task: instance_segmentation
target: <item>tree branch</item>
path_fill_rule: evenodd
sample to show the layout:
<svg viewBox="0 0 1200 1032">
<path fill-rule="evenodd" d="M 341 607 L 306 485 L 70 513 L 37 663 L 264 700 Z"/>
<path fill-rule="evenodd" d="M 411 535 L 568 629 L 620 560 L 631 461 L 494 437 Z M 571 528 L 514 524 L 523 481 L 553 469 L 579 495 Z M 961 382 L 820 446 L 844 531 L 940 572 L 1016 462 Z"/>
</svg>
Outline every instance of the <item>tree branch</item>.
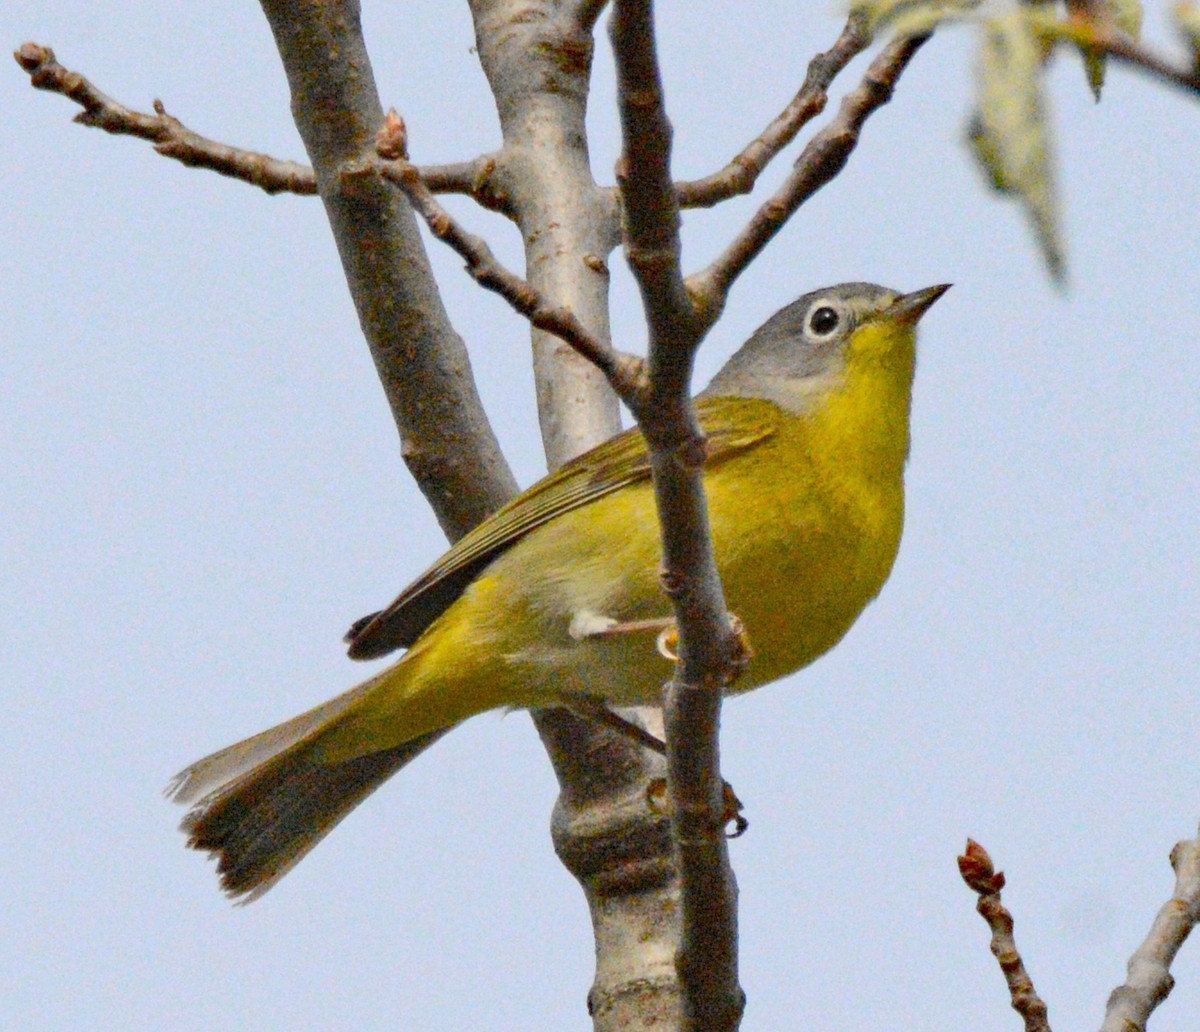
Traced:
<svg viewBox="0 0 1200 1032">
<path fill-rule="evenodd" d="M 567 5 L 569 17 L 573 19 L 580 30 L 590 33 L 610 0 L 572 0 Z"/>
<path fill-rule="evenodd" d="M 567 307 L 555 304 L 538 290 L 503 266 L 482 238 L 466 231 L 437 201 L 416 168 L 407 159 L 406 129 L 403 121 L 393 109 L 387 115 L 377 137 L 377 152 L 382 161 L 362 166 L 361 174 L 379 174 L 402 190 L 415 210 L 426 222 L 434 236 L 449 246 L 465 260 L 467 273 L 483 287 L 496 293 L 537 328 L 553 334 L 602 371 L 617 394 L 632 408 L 642 405 L 646 389 L 645 363 L 639 356 L 619 352 L 606 341 L 591 334 Z"/>
<path fill-rule="evenodd" d="M 710 207 L 733 196 L 749 193 L 766 167 L 795 137 L 805 125 L 824 110 L 827 103 L 829 85 L 851 60 L 868 46 L 872 40 L 865 27 L 865 16 L 855 12 L 849 18 L 839 37 L 830 49 L 813 57 L 809 64 L 803 85 L 786 107 L 736 156 L 721 170 L 701 179 L 677 183 L 676 188 L 679 206 L 686 208 Z"/>
<path fill-rule="evenodd" d="M 511 218 L 515 217 L 508 195 L 496 186 L 493 176 L 496 166 L 496 157 L 492 155 L 482 155 L 473 160 L 450 164 L 415 167 L 414 171 L 433 194 L 445 193 L 469 196 L 483 208 L 497 212 Z"/>
<path fill-rule="evenodd" d="M 73 119 L 80 124 L 99 128 L 114 135 L 128 135 L 152 141 L 157 152 L 191 167 L 205 168 L 260 188 L 269 194 L 284 192 L 306 195 L 317 194 L 316 179 L 311 169 L 300 164 L 220 143 L 197 134 L 166 112 L 161 101 L 155 99 L 153 115 L 130 109 L 102 92 L 80 73 L 70 71 L 58 63 L 52 49 L 30 42 L 21 46 L 13 55 L 28 74 L 34 87 L 63 95 L 85 109 Z"/>
<path fill-rule="evenodd" d="M 738 982 L 736 888 L 725 841 L 717 735 L 722 690 L 738 673 L 738 640 L 732 631 L 714 558 L 702 480 L 703 440 L 689 397 L 692 362 L 704 331 L 684 287 L 680 266 L 679 212 L 670 173 L 670 131 L 657 62 L 651 0 L 615 0 L 609 31 L 615 57 L 623 146 L 617 176 L 623 202 L 627 258 L 640 289 L 649 329 L 650 402 L 635 412 L 649 445 L 663 547 L 662 586 L 673 601 L 679 633 L 679 664 L 665 694 L 667 762 L 674 834 L 681 872 L 681 928 L 676 963 L 682 989 L 685 1027 L 695 1029 L 735 1029 L 746 1001 Z"/>
<path fill-rule="evenodd" d="M 130 109 L 102 92 L 84 76 L 59 64 L 51 48 L 28 42 L 13 53 L 16 60 L 30 76 L 33 87 L 60 94 L 85 108 L 74 121 L 117 135 L 127 135 L 154 142 L 156 152 L 190 167 L 207 169 L 257 187 L 269 194 L 317 195 L 316 175 L 309 166 L 221 143 L 196 133 L 167 113 L 161 101 L 154 100 L 154 115 Z M 483 155 L 471 161 L 431 166 L 417 171 L 432 192 L 468 195 L 484 208 L 510 215 L 506 195 L 492 188 L 490 177 L 496 163 L 491 155 Z"/>
<path fill-rule="evenodd" d="M 967 885 L 979 895 L 976 908 L 992 932 L 991 949 L 1005 977 L 1013 1007 L 1023 1018 L 1026 1032 L 1050 1032 L 1046 1005 L 1037 993 L 1023 963 L 1013 936 L 1013 917 L 1001 903 L 1000 894 L 1005 884 L 1004 873 L 995 871 L 990 856 L 984 848 L 968 838 L 966 850 L 958 859 L 960 873 Z"/>
<path fill-rule="evenodd" d="M 802 204 L 841 171 L 858 142 L 862 127 L 871 114 L 891 99 L 896 83 L 913 56 L 928 39 L 928 34 L 892 40 L 872 62 L 859 86 L 845 97 L 835 118 L 809 141 L 783 184 L 758 210 L 739 234 L 712 264 L 689 278 L 688 287 L 705 312 L 719 313 L 731 285 Z"/>
<path fill-rule="evenodd" d="M 1101 1032 L 1125 1032 L 1130 1029 L 1144 1029 L 1153 1010 L 1166 999 L 1174 984 L 1169 968 L 1176 954 L 1200 918 L 1200 839 L 1179 841 L 1171 852 L 1170 861 L 1177 878 L 1173 895 L 1160 909 L 1146 938 L 1128 961 L 1126 982 L 1110 994 Z"/>
<path fill-rule="evenodd" d="M 623 147 L 616 171 L 623 204 L 625 254 L 641 291 L 650 331 L 652 378 L 663 396 L 680 395 L 690 374 L 691 358 L 699 339 L 693 308 L 685 290 L 680 266 L 679 209 L 670 176 L 671 126 L 666 114 L 656 54 L 651 0 L 617 0 L 608 28 L 616 60 L 618 98 Z"/>
<path fill-rule="evenodd" d="M 353 0 L 328 0 L 321 4 L 296 5 L 288 0 L 261 0 L 289 80 L 295 122 L 308 152 L 360 321 L 401 436 L 403 456 L 448 536 L 455 540 L 515 494 L 517 485 L 503 458 L 476 391 L 465 346 L 448 321 L 413 215 L 405 198 L 375 176 L 343 175 L 374 158 L 375 134 L 384 118 L 362 34 L 358 6 Z"/>
<path fill-rule="evenodd" d="M 1065 20 L 1049 20 L 1042 25 L 1043 33 L 1047 38 L 1069 40 L 1086 53 L 1103 53 L 1195 96 L 1200 93 L 1200 68 L 1195 65 L 1185 68 L 1176 67 L 1171 62 L 1115 28 L 1106 10 L 1096 13 L 1092 5 L 1088 5 L 1088 10 L 1074 12 Z"/>
<path fill-rule="evenodd" d="M 479 57 L 496 101 L 503 139 L 491 180 L 511 206 L 525 247 L 526 277 L 546 295 L 569 307 L 591 332 L 605 338 L 609 334 L 607 258 L 619 239 L 615 197 L 595 186 L 587 150 L 586 109 L 594 41 L 589 32 L 578 27 L 557 0 L 470 0 Z M 551 470 L 620 429 L 619 407 L 601 372 L 554 337 L 535 329 L 532 337 L 539 423 Z"/>
<path fill-rule="evenodd" d="M 1101 39 L 1096 45 L 1106 53 L 1119 61 L 1146 72 L 1166 83 L 1177 87 L 1194 96 L 1200 93 L 1200 71 L 1194 68 L 1182 69 L 1176 67 L 1164 58 L 1127 37 L 1111 33 L 1107 38 Z"/>
<path fill-rule="evenodd" d="M 588 157 L 586 115 L 593 50 L 592 21 L 604 5 L 593 0 L 470 0 L 479 58 L 495 98 L 503 139 L 492 181 L 508 195 L 525 249 L 525 274 L 530 286 L 569 310 L 598 340 L 609 340 L 608 255 L 621 239 L 616 193 L 596 186 Z M 678 939 L 675 921 L 662 917 L 679 913 L 677 868 L 667 821 L 645 805 L 648 781 L 663 775 L 662 759 L 560 708 L 535 711 L 533 717 L 561 785 L 552 823 L 556 853 L 582 886 L 588 901 L 596 947 L 596 974 L 588 999 L 595 1032 L 639 1032 L 678 1027 L 680 1016 L 679 982 L 671 960 Z M 618 432 L 621 423 L 615 397 L 601 371 L 550 333 L 534 328 L 532 338 L 539 421 L 550 469 Z M 651 730 L 661 729 L 661 714 L 646 708 L 637 714 Z"/>
</svg>

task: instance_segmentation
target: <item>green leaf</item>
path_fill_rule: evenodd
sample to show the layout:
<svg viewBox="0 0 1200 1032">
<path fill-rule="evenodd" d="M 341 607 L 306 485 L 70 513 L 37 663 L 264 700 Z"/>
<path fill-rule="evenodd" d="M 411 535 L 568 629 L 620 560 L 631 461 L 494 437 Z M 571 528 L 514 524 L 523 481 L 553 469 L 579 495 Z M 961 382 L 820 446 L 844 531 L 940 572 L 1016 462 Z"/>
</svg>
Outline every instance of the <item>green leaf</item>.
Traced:
<svg viewBox="0 0 1200 1032">
<path fill-rule="evenodd" d="M 968 132 L 974 153 L 994 188 L 1019 198 L 1031 221 L 1052 278 L 1061 283 L 1065 274 L 1065 259 L 1061 243 L 1057 194 L 1052 173 L 1042 89 L 1042 46 L 1033 21 L 1024 8 L 1014 9 L 983 22 L 978 71 L 978 107 Z"/>
<path fill-rule="evenodd" d="M 921 35 L 930 32 L 940 23 L 950 20 L 960 20 L 972 15 L 983 0 L 855 0 L 850 7 L 851 13 L 860 15 L 865 19 L 868 31 L 874 35 L 885 27 L 897 36 Z"/>
</svg>

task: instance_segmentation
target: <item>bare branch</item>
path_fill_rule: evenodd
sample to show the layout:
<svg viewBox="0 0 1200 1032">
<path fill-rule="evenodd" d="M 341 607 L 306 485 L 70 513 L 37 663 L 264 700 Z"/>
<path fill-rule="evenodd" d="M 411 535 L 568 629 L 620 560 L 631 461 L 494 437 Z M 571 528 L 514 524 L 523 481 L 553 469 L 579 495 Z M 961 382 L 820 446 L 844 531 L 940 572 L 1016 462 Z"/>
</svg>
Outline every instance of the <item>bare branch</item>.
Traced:
<svg viewBox="0 0 1200 1032">
<path fill-rule="evenodd" d="M 590 30 L 575 25 L 559 0 L 470 0 L 479 58 L 495 98 L 503 139 L 491 181 L 509 200 L 524 244 L 527 279 L 546 295 L 569 307 L 592 334 L 609 336 L 607 256 L 621 242 L 615 192 L 601 190 L 595 183 L 588 154 L 586 116 L 594 40 Z M 621 425 L 618 404 L 602 373 L 555 337 L 535 328 L 532 335 L 534 373 L 540 428 L 551 470 L 615 433 Z"/>
<path fill-rule="evenodd" d="M 258 187 L 270 194 L 285 192 L 304 195 L 317 194 L 316 179 L 311 169 L 303 165 L 220 143 L 197 134 L 166 112 L 161 101 L 154 100 L 154 115 L 130 109 L 102 92 L 80 73 L 70 71 L 58 63 L 52 49 L 30 42 L 21 46 L 13 55 L 28 74 L 34 87 L 63 95 L 85 109 L 74 118 L 80 124 L 100 128 L 112 134 L 133 136 L 154 142 L 156 152 L 192 167 L 205 168 Z"/>
<path fill-rule="evenodd" d="M 360 318 L 401 435 L 403 456 L 451 538 L 458 536 L 500 505 L 517 490 L 469 377 L 462 374 L 470 365 L 464 347 L 447 320 L 413 222 L 394 209 L 398 199 L 382 186 L 377 198 L 324 197 Z M 280 14 L 286 39 L 300 43 L 289 52 L 276 32 L 295 93 L 319 94 L 320 100 L 302 110 L 309 121 L 298 125 L 319 172 L 335 177 L 336 163 L 357 157 L 356 146 L 369 148 L 382 111 L 363 137 L 361 111 L 379 107 L 356 14 L 348 14 L 343 25 L 336 22 L 341 5 L 334 3 L 327 24 Z M 320 176 L 302 165 L 221 144 L 193 133 L 156 103 L 153 115 L 132 110 L 101 92 L 82 75 L 60 66 L 51 49 L 27 42 L 13 55 L 37 88 L 60 93 L 83 107 L 76 122 L 152 141 L 157 151 L 185 164 L 214 170 L 260 187 L 267 192 L 316 193 Z M 431 175 L 444 189 L 472 193 L 486 206 L 504 210 L 503 198 L 489 189 L 490 158 L 432 169 Z M 305 49 L 310 31 L 321 36 L 337 44 L 319 61 L 320 45 Z M 353 51 L 362 55 L 358 66 L 334 56 Z M 370 246 L 357 246 L 362 237 L 370 236 Z M 269 19 L 276 5 L 265 2 Z"/>
<path fill-rule="evenodd" d="M 632 407 L 641 406 L 645 390 L 645 364 L 638 356 L 619 353 L 606 341 L 591 334 L 567 307 L 555 305 L 527 282 L 504 267 L 481 237 L 468 233 L 437 201 L 414 166 L 406 158 L 407 143 L 404 122 L 392 109 L 387 115 L 377 137 L 377 152 L 382 161 L 343 173 L 348 175 L 379 174 L 400 188 L 437 238 L 449 246 L 465 260 L 468 273 L 482 286 L 498 294 L 535 326 L 560 338 L 603 372 L 618 395 Z"/>
<path fill-rule="evenodd" d="M 430 192 L 468 195 L 482 207 L 513 218 L 515 214 L 508 194 L 494 183 L 493 175 L 497 164 L 495 155 L 483 155 L 475 160 L 451 164 L 413 168 Z"/>
<path fill-rule="evenodd" d="M 609 254 L 621 241 L 617 191 L 596 186 L 588 154 L 586 117 L 594 42 L 591 22 L 604 5 L 587 0 L 470 0 L 480 62 L 494 95 L 503 138 L 492 180 L 508 195 L 524 245 L 526 277 L 533 288 L 567 308 L 597 338 L 609 340 Z M 533 717 L 561 784 L 553 824 L 556 851 L 587 895 L 596 945 L 596 973 L 588 1001 L 596 1032 L 679 1027 L 681 1007 L 679 982 L 672 960 L 678 937 L 675 921 L 660 917 L 680 912 L 677 867 L 668 820 L 645 806 L 647 779 L 661 777 L 665 768 L 658 757 L 560 708 L 534 711 Z M 551 470 L 620 429 L 617 400 L 601 371 L 556 337 L 534 327 L 532 339 L 539 422 Z M 662 729 L 661 712 L 645 708 L 637 714 L 648 727 Z"/>
<path fill-rule="evenodd" d="M 616 170 L 623 203 L 625 243 L 628 261 L 640 288 L 650 330 L 652 375 L 656 390 L 675 394 L 690 372 L 690 360 L 699 339 L 692 306 L 684 287 L 680 264 L 679 210 L 670 176 L 671 127 L 666 112 L 656 54 L 651 0 L 616 0 L 609 28 L 617 69 L 618 102 L 622 128 L 623 151 Z"/>
<path fill-rule="evenodd" d="M 608 0 L 572 0 L 567 4 L 568 10 L 568 16 L 572 18 L 579 29 L 586 32 L 591 32 L 603 11 L 608 4 Z"/>
<path fill-rule="evenodd" d="M 623 203 L 627 257 L 641 292 L 649 329 L 650 400 L 636 414 L 649 444 L 663 548 L 662 585 L 673 601 L 679 633 L 679 664 L 665 695 L 668 782 L 672 801 L 672 822 L 681 871 L 680 940 L 676 957 L 686 1028 L 735 1029 L 746 1003 L 738 981 L 736 888 L 724 836 L 717 733 L 722 690 L 738 673 L 738 643 L 730 624 L 713 553 L 701 472 L 704 459 L 703 441 L 689 397 L 692 362 L 704 330 L 684 287 L 680 267 L 679 212 L 670 173 L 671 128 L 666 113 L 655 45 L 651 0 L 615 0 L 609 31 L 615 57 L 623 149 L 616 173 Z"/>
<path fill-rule="evenodd" d="M 891 99 L 896 83 L 913 56 L 928 39 L 926 34 L 893 40 L 872 62 L 859 86 L 845 97 L 835 118 L 808 142 L 783 185 L 759 209 L 726 250 L 707 268 L 688 278 L 688 286 L 694 296 L 701 299 L 702 310 L 718 314 L 730 286 L 804 202 L 839 173 L 857 144 L 862 127 L 868 117 Z"/>
<path fill-rule="evenodd" d="M 361 29 L 358 3 L 346 0 L 298 6 L 288 0 L 261 0 L 289 80 L 296 124 L 308 152 L 361 323 L 402 440 L 402 455 L 450 538 L 454 540 L 514 495 L 517 487 L 484 413 L 472 376 L 466 348 L 448 321 L 413 214 L 405 197 L 376 176 L 346 176 L 341 173 L 374 159 L 374 136 L 384 119 Z"/>
<path fill-rule="evenodd" d="M 1148 73 L 1166 83 L 1194 95 L 1200 94 L 1200 70 L 1194 67 L 1182 68 L 1176 67 L 1166 59 L 1119 32 L 1110 30 L 1106 32 L 1094 33 L 1085 45 L 1099 50 L 1124 63 Z"/>
<path fill-rule="evenodd" d="M 1153 1010 L 1166 999 L 1174 984 L 1169 968 L 1176 954 L 1200 918 L 1200 838 L 1178 842 L 1170 854 L 1170 861 L 1176 875 L 1173 897 L 1161 907 L 1146 938 L 1128 961 L 1126 982 L 1110 995 L 1101 1032 L 1125 1032 L 1130 1029 L 1144 1029 Z"/>
<path fill-rule="evenodd" d="M 1117 27 L 1108 7 L 1093 0 L 1067 0 L 1068 16 L 1064 21 L 1050 16 L 1039 21 L 1039 28 L 1044 38 L 1051 41 L 1065 40 L 1075 44 L 1086 54 L 1105 54 L 1193 95 L 1200 94 L 1200 65 L 1195 64 L 1180 68 L 1123 32 Z"/>
<path fill-rule="evenodd" d="M 824 110 L 827 103 L 829 85 L 852 59 L 870 44 L 870 35 L 866 32 L 864 15 L 857 13 L 851 15 L 837 40 L 830 49 L 813 57 L 809 64 L 805 81 L 795 96 L 777 117 L 722 170 L 701 179 L 676 184 L 680 207 L 710 207 L 730 197 L 750 192 L 764 169 L 795 137 L 801 128 Z"/>
<path fill-rule="evenodd" d="M 211 170 L 257 187 L 269 194 L 317 195 L 317 179 L 309 166 L 232 146 L 201 136 L 167 113 L 161 101 L 154 100 L 154 115 L 131 109 L 100 91 L 87 78 L 60 65 L 51 48 L 27 42 L 13 54 L 16 60 L 30 76 L 33 87 L 61 94 L 84 108 L 74 121 L 117 135 L 127 135 L 154 142 L 156 152 L 191 167 Z M 470 196 L 484 208 L 510 215 L 506 194 L 493 188 L 490 177 L 495 165 L 494 156 L 484 155 L 471 161 L 431 166 L 417 171 L 434 193 L 450 193 Z"/>
<path fill-rule="evenodd" d="M 1006 979 L 1013 1007 L 1023 1018 L 1026 1032 L 1050 1032 L 1046 1005 L 1037 993 L 1025 968 L 1013 936 L 1013 917 L 1001 903 L 1000 894 L 1005 884 L 1004 874 L 995 870 L 989 854 L 981 845 L 968 838 L 965 853 L 957 858 L 960 872 L 965 884 L 979 895 L 976 908 L 992 932 L 991 949 Z"/>
</svg>

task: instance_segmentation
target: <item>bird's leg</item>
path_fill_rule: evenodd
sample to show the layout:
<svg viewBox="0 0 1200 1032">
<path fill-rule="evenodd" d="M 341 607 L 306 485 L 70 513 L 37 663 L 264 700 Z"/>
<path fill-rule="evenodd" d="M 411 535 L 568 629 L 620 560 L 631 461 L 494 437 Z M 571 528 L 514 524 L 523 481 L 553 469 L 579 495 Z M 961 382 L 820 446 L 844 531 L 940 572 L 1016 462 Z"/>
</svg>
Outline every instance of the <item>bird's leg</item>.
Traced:
<svg viewBox="0 0 1200 1032">
<path fill-rule="evenodd" d="M 656 646 L 660 655 L 673 662 L 678 660 L 676 645 L 679 637 L 674 617 L 651 618 L 638 620 L 622 621 L 591 611 L 578 611 L 572 618 L 568 630 L 571 637 L 576 640 L 612 638 L 622 635 L 657 631 Z"/>
<path fill-rule="evenodd" d="M 642 632 L 657 632 L 656 647 L 661 656 L 673 662 L 678 662 L 678 631 L 674 617 L 653 618 L 623 622 L 601 614 L 582 609 L 572 617 L 568 630 L 572 639 L 607 638 Z M 737 663 L 742 667 L 754 657 L 754 651 L 742 620 L 734 613 L 729 615 L 730 627 L 737 639 Z"/>
<path fill-rule="evenodd" d="M 601 699 L 582 693 L 564 693 L 563 702 L 572 712 L 632 740 L 636 744 L 665 756 L 666 747 L 664 742 L 637 724 L 628 720 L 608 707 Z M 722 827 L 732 823 L 734 828 L 726 834 L 733 839 L 747 831 L 749 821 L 742 815 L 743 805 L 728 782 L 723 781 L 723 807 L 721 819 Z M 647 786 L 646 797 L 648 806 L 657 813 L 668 813 L 670 809 L 666 778 L 652 778 Z"/>
<path fill-rule="evenodd" d="M 666 747 L 663 741 L 639 725 L 623 717 L 610 708 L 600 698 L 582 693 L 568 692 L 563 695 L 564 705 L 576 714 L 628 738 L 638 745 L 665 757 Z"/>
<path fill-rule="evenodd" d="M 675 622 L 673 617 L 666 617 L 627 621 L 619 621 L 614 618 L 588 610 L 580 610 L 573 615 L 567 631 L 574 640 L 614 637 L 626 634 L 645 632 L 660 632 L 674 628 Z"/>
</svg>

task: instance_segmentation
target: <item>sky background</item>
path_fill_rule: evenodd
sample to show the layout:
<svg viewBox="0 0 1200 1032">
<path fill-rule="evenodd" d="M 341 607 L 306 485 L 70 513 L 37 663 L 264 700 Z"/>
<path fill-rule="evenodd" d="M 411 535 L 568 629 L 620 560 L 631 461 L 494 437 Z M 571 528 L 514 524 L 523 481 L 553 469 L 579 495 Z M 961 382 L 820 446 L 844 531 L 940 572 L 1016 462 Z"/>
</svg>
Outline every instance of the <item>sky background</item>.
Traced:
<svg viewBox="0 0 1200 1032">
<path fill-rule="evenodd" d="M 370 799 L 260 903 L 236 910 L 218 893 L 212 869 L 184 846 L 161 788 L 182 765 L 346 689 L 366 672 L 346 659 L 339 638 L 351 620 L 389 600 L 445 546 L 432 516 L 408 477 L 317 199 L 276 196 L 159 158 L 147 144 L 72 125 L 73 104 L 33 90 L 14 63 L 0 77 L 7 132 L 0 154 L 0 333 L 0 899 L 2 1024 L 19 1030 L 585 1029 L 593 950 L 582 894 L 554 857 L 547 830 L 556 784 L 527 717 L 487 715 L 458 730 Z M 838 649 L 801 674 L 724 708 L 723 770 L 749 808 L 750 832 L 730 847 L 741 890 L 741 978 L 749 998 L 744 1028 L 1019 1028 L 955 857 L 971 834 L 1007 872 L 1019 943 L 1057 1029 L 1098 1027 L 1106 998 L 1174 883 L 1166 855 L 1200 818 L 1200 666 L 1198 237 L 1200 102 L 1116 67 L 1097 107 L 1075 60 L 1060 58 L 1050 79 L 1070 268 L 1067 292 L 1051 287 L 1018 209 L 987 192 L 962 143 L 971 90 L 969 34 L 945 31 L 922 51 L 840 177 L 808 204 L 739 283 L 701 355 L 701 381 L 773 310 L 819 285 L 864 278 L 906 290 L 951 280 L 956 286 L 922 323 L 904 544 L 889 584 Z M 40 41 L 114 97 L 147 111 L 156 96 L 191 128 L 224 141 L 303 161 L 278 58 L 255 3 L 8 1 L 0 9 L 5 46 Z M 721 166 L 793 95 L 811 55 L 838 35 L 835 4 L 661 3 L 660 34 L 679 178 Z M 365 4 L 366 29 L 382 99 L 406 116 L 417 161 L 462 160 L 500 142 L 464 3 Z M 469 344 L 485 402 L 523 484 L 542 474 L 525 325 L 435 244 L 432 251 L 453 320 Z M 789 165 L 785 157 L 751 200 L 684 217 L 686 269 L 709 261 Z M 593 168 L 607 182 L 617 150 L 610 54 L 601 38 L 592 107 Z M 1179 984 L 1151 1028 L 1192 1032 L 1200 1003 L 1200 948 L 1190 943 L 1173 968 Z M 616 342 L 637 351 L 645 334 L 621 258 L 613 256 Z M 454 208 L 518 266 L 516 233 L 467 203 Z M 1160 49 L 1176 46 L 1155 8 L 1148 29 Z M 858 82 L 859 60 L 834 95 Z"/>
</svg>

